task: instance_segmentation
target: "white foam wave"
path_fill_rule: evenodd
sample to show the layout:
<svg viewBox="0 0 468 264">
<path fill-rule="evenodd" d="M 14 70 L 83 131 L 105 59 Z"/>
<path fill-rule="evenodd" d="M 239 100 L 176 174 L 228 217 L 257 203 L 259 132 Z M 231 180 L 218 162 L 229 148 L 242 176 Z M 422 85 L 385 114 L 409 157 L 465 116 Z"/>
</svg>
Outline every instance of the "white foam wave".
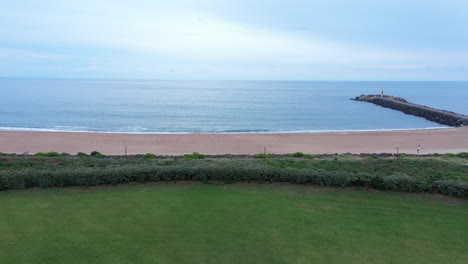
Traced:
<svg viewBox="0 0 468 264">
<path fill-rule="evenodd" d="M 251 131 L 247 130 L 240 130 L 234 131 L 230 130 L 222 131 L 223 130 L 214 131 L 151 131 L 141 127 L 127 127 L 113 131 L 104 131 L 95 129 L 91 129 L 83 127 L 65 126 L 58 126 L 51 128 L 42 128 L 20 127 L 0 127 L 0 131 L 20 131 L 43 132 L 71 132 L 94 133 L 124 134 L 281 134 L 304 133 L 329 133 L 352 132 L 368 132 L 391 131 L 423 130 L 442 129 L 446 129 L 451 127 L 446 126 L 419 128 L 402 128 L 388 129 L 384 128 L 374 129 L 357 129 L 351 130 L 347 129 L 341 130 L 328 130 L 324 129 L 314 130 L 278 130 L 273 131 L 255 130 Z"/>
</svg>

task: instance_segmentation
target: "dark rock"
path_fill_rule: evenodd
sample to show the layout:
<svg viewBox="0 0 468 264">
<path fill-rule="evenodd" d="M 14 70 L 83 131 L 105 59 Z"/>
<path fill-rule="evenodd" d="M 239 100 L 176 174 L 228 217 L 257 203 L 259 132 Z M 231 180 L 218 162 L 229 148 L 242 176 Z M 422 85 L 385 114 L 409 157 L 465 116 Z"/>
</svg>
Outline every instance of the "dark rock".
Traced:
<svg viewBox="0 0 468 264">
<path fill-rule="evenodd" d="M 401 111 L 407 114 L 425 118 L 425 119 L 442 124 L 452 126 L 458 127 L 463 126 L 468 126 L 468 116 L 463 115 L 443 110 L 436 109 L 429 107 L 411 103 L 407 102 L 405 99 L 398 97 L 390 96 L 386 95 L 382 97 L 379 95 L 361 95 L 351 100 L 373 103 L 383 107 Z"/>
</svg>

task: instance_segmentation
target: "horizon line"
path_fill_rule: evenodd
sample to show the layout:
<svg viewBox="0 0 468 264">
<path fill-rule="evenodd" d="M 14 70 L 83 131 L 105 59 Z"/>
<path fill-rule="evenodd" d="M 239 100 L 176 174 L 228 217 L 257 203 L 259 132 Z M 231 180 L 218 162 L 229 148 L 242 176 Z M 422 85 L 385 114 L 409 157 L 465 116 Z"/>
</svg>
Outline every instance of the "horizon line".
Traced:
<svg viewBox="0 0 468 264">
<path fill-rule="evenodd" d="M 344 80 L 318 79 L 171 79 L 143 78 L 104 78 L 106 77 L 98 78 L 91 78 L 83 77 L 85 78 L 73 77 L 6 77 L 0 76 L 0 79 L 20 79 L 53 80 L 100 80 L 104 81 L 109 80 L 130 81 L 134 80 L 145 81 L 260 81 L 258 82 L 266 81 L 291 82 L 289 81 L 306 82 L 468 82 L 468 78 L 467 80 L 377 80 L 364 79 L 362 80 L 350 80 L 342 79 Z"/>
</svg>

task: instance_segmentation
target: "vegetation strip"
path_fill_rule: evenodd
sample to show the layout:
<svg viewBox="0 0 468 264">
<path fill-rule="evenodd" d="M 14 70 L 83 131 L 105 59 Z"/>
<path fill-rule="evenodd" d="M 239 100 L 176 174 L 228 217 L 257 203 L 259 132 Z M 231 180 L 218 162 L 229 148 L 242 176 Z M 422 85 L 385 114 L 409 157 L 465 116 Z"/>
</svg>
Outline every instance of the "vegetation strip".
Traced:
<svg viewBox="0 0 468 264">
<path fill-rule="evenodd" d="M 353 186 L 363 186 L 382 190 L 416 192 L 432 192 L 461 197 L 468 197 L 468 166 L 461 165 L 468 157 L 465 153 L 453 154 L 454 157 L 428 157 L 405 156 L 399 159 L 389 158 L 367 157 L 363 158 L 351 155 L 340 155 L 306 158 L 304 154 L 293 153 L 290 158 L 273 158 L 266 155 L 256 155 L 257 159 L 253 158 L 210 159 L 201 154 L 196 153 L 177 158 L 158 159 L 154 156 L 147 154 L 131 158 L 107 157 L 98 152 L 93 152 L 90 156 L 45 155 L 21 157 L 5 155 L 0 157 L 0 189 L 18 189 L 34 187 L 89 186 L 130 182 L 175 181 L 184 181 L 265 182 L 282 182 L 344 187 Z"/>
</svg>

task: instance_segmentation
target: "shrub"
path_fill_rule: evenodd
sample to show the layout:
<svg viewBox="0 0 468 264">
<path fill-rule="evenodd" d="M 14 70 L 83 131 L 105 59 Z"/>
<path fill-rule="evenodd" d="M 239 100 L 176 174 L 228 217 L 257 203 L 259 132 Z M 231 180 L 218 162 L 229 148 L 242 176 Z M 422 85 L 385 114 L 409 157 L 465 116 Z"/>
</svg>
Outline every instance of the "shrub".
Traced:
<svg viewBox="0 0 468 264">
<path fill-rule="evenodd" d="M 458 155 L 451 153 L 445 153 L 444 156 L 447 157 L 455 157 Z"/>
<path fill-rule="evenodd" d="M 320 155 L 314 155 L 308 154 L 304 154 L 303 157 L 309 159 L 314 159 L 320 157 Z"/>
<path fill-rule="evenodd" d="M 49 152 L 45 153 L 41 152 L 37 152 L 34 156 L 39 157 L 52 157 L 59 156 L 59 153 L 55 152 Z"/>
<path fill-rule="evenodd" d="M 426 184 L 416 179 L 405 174 L 394 174 L 390 176 L 388 176 L 383 178 L 383 184 L 384 188 L 393 191 L 403 191 L 414 192 L 423 191 L 427 189 L 427 188 Z"/>
<path fill-rule="evenodd" d="M 93 156 L 97 158 L 102 158 L 106 157 L 106 155 L 99 153 L 98 153 Z"/>
<path fill-rule="evenodd" d="M 63 152 L 59 155 L 62 156 L 70 156 L 70 154 L 65 152 Z"/>
<path fill-rule="evenodd" d="M 439 153 L 433 153 L 430 155 L 435 156 L 441 156 L 441 154 Z"/>
<path fill-rule="evenodd" d="M 407 157 L 408 157 L 408 154 L 404 153 L 399 153 L 398 156 L 402 158 Z"/>
<path fill-rule="evenodd" d="M 289 155 L 292 157 L 303 157 L 304 155 L 304 153 L 300 152 L 296 152 Z"/>
<path fill-rule="evenodd" d="M 156 158 L 156 155 L 151 153 L 147 153 L 143 155 L 143 158 L 148 159 L 152 159 Z"/>
<path fill-rule="evenodd" d="M 459 157 L 462 158 L 468 158 L 468 152 L 461 152 L 455 155 Z"/>
<path fill-rule="evenodd" d="M 90 156 L 95 156 L 101 154 L 100 152 L 96 151 L 92 151 L 90 154 Z"/>
<path fill-rule="evenodd" d="M 5 156 L 7 154 L 0 152 L 0 156 Z"/>
<path fill-rule="evenodd" d="M 308 184 L 345 187 L 352 186 L 372 187 L 377 189 L 399 191 L 431 191 L 454 196 L 468 196 L 468 180 L 465 176 L 468 168 L 456 165 L 450 166 L 444 166 L 446 162 L 429 159 L 424 161 L 408 159 L 399 160 L 367 159 L 356 161 L 348 161 L 344 160 L 339 162 L 328 160 L 314 161 L 300 160 L 293 158 L 277 158 L 261 161 L 246 159 L 166 159 L 162 159 L 151 162 L 145 162 L 141 159 L 130 159 L 112 158 L 101 160 L 97 158 L 75 159 L 66 159 L 66 162 L 56 162 L 61 160 L 48 160 L 17 157 L 7 163 L 0 162 L 0 189 L 16 189 L 33 187 L 76 186 L 89 186 L 101 184 L 113 184 L 132 181 L 144 182 L 153 181 L 176 181 L 187 180 L 207 182 L 211 181 L 228 182 L 285 182 L 299 184 Z"/>
<path fill-rule="evenodd" d="M 271 155 L 269 154 L 259 153 L 261 154 L 256 154 L 255 153 L 254 158 L 265 159 L 271 157 Z"/>
<path fill-rule="evenodd" d="M 442 194 L 461 197 L 468 196 L 468 182 L 461 180 L 440 180 L 432 182 L 432 186 L 433 190 Z"/>
<path fill-rule="evenodd" d="M 383 177 L 377 176 L 375 176 L 370 179 L 370 186 L 376 189 L 385 190 L 385 186 Z"/>
<path fill-rule="evenodd" d="M 0 186 L 9 189 L 18 189 L 36 186 L 44 187 L 63 186 L 89 186 L 103 184 L 113 184 L 131 181 L 175 181 L 184 180 L 205 181 L 222 181 L 233 182 L 240 181 L 273 182 L 307 183 L 319 185 L 345 187 L 355 185 L 368 186 L 371 180 L 371 175 L 363 173 L 352 173 L 305 169 L 285 168 L 278 168 L 257 164 L 241 162 L 212 164 L 211 162 L 203 163 L 195 163 L 191 161 L 185 164 L 161 166 L 147 164 L 136 166 L 127 165 L 118 167 L 96 167 L 92 168 L 86 167 L 71 167 L 52 170 L 37 170 L 27 169 L 11 171 L 0 171 Z"/>
<path fill-rule="evenodd" d="M 196 152 L 192 153 L 194 154 L 188 154 L 184 155 L 184 158 L 187 159 L 201 159 L 205 158 L 206 155 L 200 154 Z"/>
<path fill-rule="evenodd" d="M 77 155 L 79 157 L 88 157 L 89 155 L 85 153 L 81 152 L 78 152 Z"/>
</svg>

